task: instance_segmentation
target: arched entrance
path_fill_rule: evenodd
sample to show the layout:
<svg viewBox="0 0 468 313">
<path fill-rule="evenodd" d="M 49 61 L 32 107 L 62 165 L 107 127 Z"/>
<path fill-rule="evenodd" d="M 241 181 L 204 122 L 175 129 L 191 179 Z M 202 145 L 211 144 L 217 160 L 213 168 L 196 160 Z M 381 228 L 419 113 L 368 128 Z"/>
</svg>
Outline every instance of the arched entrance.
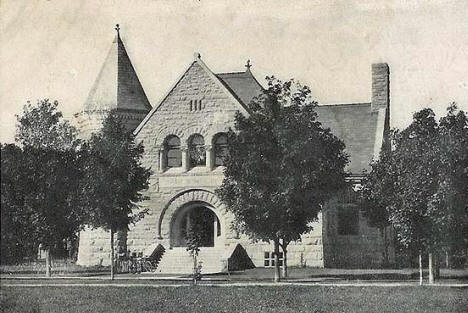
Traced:
<svg viewBox="0 0 468 313">
<path fill-rule="evenodd" d="M 171 247 L 187 247 L 187 237 L 196 236 L 200 242 L 200 247 L 215 247 L 221 236 L 221 223 L 213 208 L 205 202 L 191 202 L 180 207 L 175 213 L 171 225 L 171 230 L 170 243 Z"/>
</svg>

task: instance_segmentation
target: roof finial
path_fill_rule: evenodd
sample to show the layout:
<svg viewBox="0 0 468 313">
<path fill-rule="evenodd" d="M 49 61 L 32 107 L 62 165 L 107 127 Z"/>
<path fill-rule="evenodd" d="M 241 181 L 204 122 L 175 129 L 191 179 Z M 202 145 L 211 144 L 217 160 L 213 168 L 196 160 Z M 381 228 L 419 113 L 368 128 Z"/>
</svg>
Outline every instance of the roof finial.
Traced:
<svg viewBox="0 0 468 313">
<path fill-rule="evenodd" d="M 250 62 L 250 59 L 248 59 L 246 65 L 245 66 L 248 72 L 249 71 L 250 71 L 251 66 L 252 66 Z"/>
<path fill-rule="evenodd" d="M 120 36 L 120 31 L 119 33 L 120 29 L 120 28 L 119 24 L 116 24 L 115 30 L 117 31 L 117 35 Z"/>
<path fill-rule="evenodd" d="M 201 59 L 201 57 L 200 53 L 196 52 L 195 51 L 193 55 L 195 60 Z"/>
</svg>

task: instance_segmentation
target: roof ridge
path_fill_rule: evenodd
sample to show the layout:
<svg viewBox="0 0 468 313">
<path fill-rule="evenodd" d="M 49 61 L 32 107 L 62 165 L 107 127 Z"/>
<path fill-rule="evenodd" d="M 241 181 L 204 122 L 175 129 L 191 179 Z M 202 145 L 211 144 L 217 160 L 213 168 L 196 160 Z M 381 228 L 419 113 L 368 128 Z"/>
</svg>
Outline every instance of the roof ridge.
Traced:
<svg viewBox="0 0 468 313">
<path fill-rule="evenodd" d="M 237 72 L 230 72 L 216 73 L 214 74 L 218 76 L 219 75 L 224 75 L 239 74 L 247 74 L 247 71 L 241 71 Z"/>
<path fill-rule="evenodd" d="M 335 103 L 323 104 L 319 103 L 316 105 L 320 107 L 329 106 L 350 106 L 367 105 L 371 105 L 371 103 L 369 102 L 356 102 L 352 103 Z"/>
</svg>

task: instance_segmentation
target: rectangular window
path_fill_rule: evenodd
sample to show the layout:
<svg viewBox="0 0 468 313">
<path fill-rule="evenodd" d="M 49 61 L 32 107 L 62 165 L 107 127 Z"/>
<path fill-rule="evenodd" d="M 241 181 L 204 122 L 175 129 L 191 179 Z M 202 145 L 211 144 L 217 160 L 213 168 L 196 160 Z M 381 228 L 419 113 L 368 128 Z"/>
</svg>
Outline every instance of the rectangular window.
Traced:
<svg viewBox="0 0 468 313">
<path fill-rule="evenodd" d="M 274 267 L 275 265 L 275 261 L 274 252 L 264 252 L 264 266 L 267 267 Z M 283 266 L 283 253 L 281 252 L 279 252 L 279 266 Z"/>
<path fill-rule="evenodd" d="M 359 208 L 354 205 L 343 205 L 338 208 L 338 235 L 358 235 L 359 231 Z"/>
</svg>

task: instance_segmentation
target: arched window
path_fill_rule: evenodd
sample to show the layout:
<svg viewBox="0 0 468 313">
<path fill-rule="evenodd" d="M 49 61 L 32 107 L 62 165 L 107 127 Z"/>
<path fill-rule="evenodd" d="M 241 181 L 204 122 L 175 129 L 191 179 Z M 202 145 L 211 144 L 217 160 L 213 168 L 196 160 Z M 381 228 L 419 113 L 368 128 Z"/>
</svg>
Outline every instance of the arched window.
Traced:
<svg viewBox="0 0 468 313">
<path fill-rule="evenodd" d="M 165 145 L 166 155 L 166 163 L 168 168 L 179 167 L 181 167 L 182 163 L 182 157 L 180 147 L 180 139 L 176 136 L 171 136 L 166 139 Z"/>
<path fill-rule="evenodd" d="M 220 166 L 224 165 L 224 158 L 226 157 L 227 153 L 227 135 L 224 133 L 219 133 L 215 138 L 214 142 L 215 162 L 215 166 Z"/>
<path fill-rule="evenodd" d="M 199 135 L 200 134 L 196 134 L 192 136 L 189 142 L 189 148 L 190 162 L 191 166 L 205 166 L 206 164 L 206 158 L 205 145 L 203 136 Z"/>
</svg>

